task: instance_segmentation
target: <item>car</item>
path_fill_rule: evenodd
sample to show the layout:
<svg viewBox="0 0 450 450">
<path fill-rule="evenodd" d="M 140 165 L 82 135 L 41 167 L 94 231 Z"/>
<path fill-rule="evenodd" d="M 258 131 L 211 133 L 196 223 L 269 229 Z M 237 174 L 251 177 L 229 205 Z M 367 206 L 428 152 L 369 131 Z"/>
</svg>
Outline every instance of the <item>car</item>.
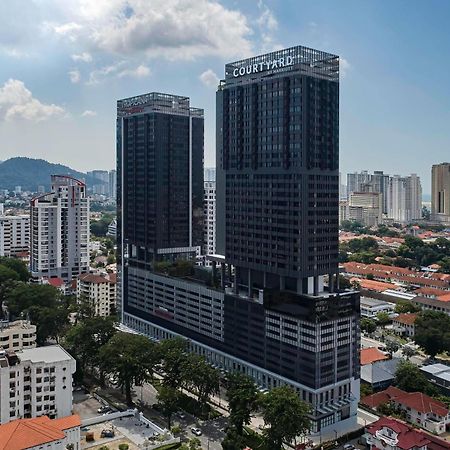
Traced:
<svg viewBox="0 0 450 450">
<path fill-rule="evenodd" d="M 111 429 L 103 429 L 101 432 L 101 437 L 104 438 L 111 438 L 115 436 L 115 434 L 113 430 Z"/>
<path fill-rule="evenodd" d="M 192 426 L 191 431 L 192 433 L 197 436 L 201 436 L 202 435 L 202 431 L 199 428 L 193 427 Z"/>
<path fill-rule="evenodd" d="M 100 414 L 105 414 L 112 411 L 110 407 L 105 405 L 102 406 L 97 409 L 97 412 Z"/>
<path fill-rule="evenodd" d="M 356 447 L 352 444 L 346 443 L 348 444 L 346 444 L 343 446 L 344 450 L 354 450 L 355 448 Z"/>
</svg>

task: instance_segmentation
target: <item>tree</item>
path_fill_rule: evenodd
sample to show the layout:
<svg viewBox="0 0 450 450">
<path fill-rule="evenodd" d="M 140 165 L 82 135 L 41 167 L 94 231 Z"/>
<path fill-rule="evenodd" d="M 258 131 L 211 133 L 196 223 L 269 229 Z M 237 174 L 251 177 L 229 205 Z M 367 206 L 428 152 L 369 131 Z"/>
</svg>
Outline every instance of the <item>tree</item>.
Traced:
<svg viewBox="0 0 450 450">
<path fill-rule="evenodd" d="M 91 368 L 100 364 L 100 349 L 118 332 L 114 326 L 114 319 L 111 317 L 89 317 L 78 323 L 69 330 L 65 337 L 64 345 L 67 349 L 77 360 L 77 365 L 83 373 L 89 366 Z"/>
<path fill-rule="evenodd" d="M 179 448 L 179 450 L 201 450 L 201 441 L 197 438 L 191 438 L 187 443 L 183 443 Z"/>
<path fill-rule="evenodd" d="M 203 357 L 190 353 L 192 354 L 187 355 L 184 368 L 185 372 L 184 378 L 186 379 L 189 386 L 197 396 L 202 413 L 203 413 L 207 405 L 210 396 L 219 391 L 219 383 L 220 379 L 218 371 L 209 365 Z"/>
<path fill-rule="evenodd" d="M 71 297 L 63 296 L 60 291 L 49 285 L 43 285 L 18 283 L 6 291 L 4 295 L 4 300 L 12 318 L 26 317 L 28 315 L 30 319 L 37 327 L 37 340 L 38 344 L 43 345 L 49 337 L 58 341 L 69 325 L 68 315 L 73 301 Z"/>
<path fill-rule="evenodd" d="M 170 386 L 161 385 L 158 392 L 157 397 L 158 402 L 161 407 L 162 412 L 167 419 L 168 429 L 172 428 L 171 427 L 171 419 L 173 414 L 177 411 L 180 395 L 179 391 Z"/>
<path fill-rule="evenodd" d="M 14 258 L 0 257 L 0 265 L 8 268 L 12 270 L 17 273 L 19 281 L 26 282 L 30 279 L 30 274 L 28 269 L 26 263 L 20 260 L 21 259 Z"/>
<path fill-rule="evenodd" d="M 360 322 L 360 326 L 361 330 L 366 332 L 369 333 L 373 333 L 377 328 L 377 324 L 375 320 L 368 318 L 362 318 Z"/>
<path fill-rule="evenodd" d="M 350 282 L 349 279 L 340 274 L 339 275 L 339 285 L 340 289 L 349 289 L 352 287 Z"/>
<path fill-rule="evenodd" d="M 425 311 L 419 314 L 415 322 L 415 331 L 414 340 L 425 352 L 433 358 L 439 353 L 446 351 L 450 351 L 450 317 L 445 313 L 433 311 Z"/>
<path fill-rule="evenodd" d="M 229 418 L 230 423 L 236 430 L 239 435 L 243 435 L 243 429 L 244 425 L 249 425 L 251 421 L 251 413 L 256 409 L 258 400 L 258 391 L 255 382 L 249 377 L 240 373 L 231 373 L 227 379 L 227 397 L 230 411 Z"/>
<path fill-rule="evenodd" d="M 133 384 L 140 385 L 151 378 L 151 373 L 159 358 L 156 348 L 156 344 L 152 342 L 144 336 L 121 332 L 117 332 L 99 351 L 99 357 L 100 365 L 105 372 L 114 375 L 118 382 L 119 386 L 123 387 L 125 391 L 127 405 L 132 406 L 131 388 Z"/>
<path fill-rule="evenodd" d="M 360 385 L 360 397 L 361 399 L 369 395 L 373 394 L 373 389 L 371 385 L 365 384 L 363 381 Z"/>
<path fill-rule="evenodd" d="M 398 388 L 408 392 L 416 392 L 416 391 L 425 393 L 428 395 L 434 395 L 436 392 L 436 390 L 432 384 L 427 380 L 425 376 L 420 370 L 417 366 L 408 361 L 402 361 L 399 365 L 396 371 L 395 376 L 395 384 Z"/>
<path fill-rule="evenodd" d="M 376 317 L 377 319 L 377 321 L 380 326 L 384 326 L 390 323 L 391 321 L 389 314 L 383 311 L 381 312 L 379 312 Z"/>
<path fill-rule="evenodd" d="M 398 351 L 399 347 L 398 343 L 392 340 L 387 340 L 385 344 L 386 349 L 392 357 L 392 354 Z"/>
<path fill-rule="evenodd" d="M 162 367 L 165 375 L 164 377 L 163 384 L 177 389 L 187 383 L 185 378 L 186 372 L 184 369 L 186 363 L 188 346 L 187 340 L 180 338 L 172 338 L 174 339 L 163 340 L 160 344 L 160 350 L 162 357 Z"/>
<path fill-rule="evenodd" d="M 229 450 L 244 449 L 246 446 L 246 440 L 243 435 L 238 433 L 234 427 L 230 427 L 227 431 L 226 435 L 224 439 L 221 443 L 223 450 Z"/>
<path fill-rule="evenodd" d="M 415 349 L 408 345 L 406 345 L 402 347 L 402 353 L 406 358 L 408 360 L 413 356 L 417 353 L 416 352 Z"/>
<path fill-rule="evenodd" d="M 19 280 L 19 276 L 17 272 L 10 268 L 4 265 L 0 264 L 0 283 L 4 283 L 8 281 L 17 281 Z"/>
<path fill-rule="evenodd" d="M 281 449 L 283 441 L 291 442 L 297 436 L 302 435 L 308 432 L 310 428 L 310 420 L 308 416 L 310 412 L 310 407 L 298 397 L 297 393 L 290 386 L 280 386 L 272 389 L 264 396 L 261 403 L 263 416 L 265 424 L 269 426 L 264 433 L 268 448 L 275 450 Z"/>
<path fill-rule="evenodd" d="M 404 313 L 414 313 L 419 312 L 421 311 L 420 307 L 417 306 L 410 302 L 406 300 L 398 300 L 395 307 L 395 312 L 399 314 Z"/>
</svg>

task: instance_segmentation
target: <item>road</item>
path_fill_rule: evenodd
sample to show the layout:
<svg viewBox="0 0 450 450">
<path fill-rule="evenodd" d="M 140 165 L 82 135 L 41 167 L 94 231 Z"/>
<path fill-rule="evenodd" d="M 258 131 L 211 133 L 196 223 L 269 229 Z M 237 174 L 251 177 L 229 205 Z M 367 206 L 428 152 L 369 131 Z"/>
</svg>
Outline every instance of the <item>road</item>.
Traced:
<svg viewBox="0 0 450 450">
<path fill-rule="evenodd" d="M 180 436 L 182 440 L 196 437 L 199 439 L 204 450 L 222 450 L 221 443 L 225 436 L 224 430 L 228 423 L 226 417 L 219 417 L 219 418 L 206 421 L 202 421 L 198 420 L 193 416 L 183 411 L 184 417 L 183 419 L 177 416 L 172 419 L 173 425 L 180 425 L 182 432 Z M 157 403 L 157 391 L 151 384 L 145 384 L 142 386 L 135 386 L 134 389 L 136 399 L 147 405 L 153 405 Z M 192 427 L 199 428 L 202 432 L 202 436 L 196 436 L 190 431 Z"/>
</svg>

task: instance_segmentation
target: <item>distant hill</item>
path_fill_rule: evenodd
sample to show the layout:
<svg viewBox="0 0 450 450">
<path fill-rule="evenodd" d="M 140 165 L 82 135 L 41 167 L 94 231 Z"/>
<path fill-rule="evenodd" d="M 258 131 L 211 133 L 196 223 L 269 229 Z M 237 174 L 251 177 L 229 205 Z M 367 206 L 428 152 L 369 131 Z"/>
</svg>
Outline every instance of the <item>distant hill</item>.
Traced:
<svg viewBox="0 0 450 450">
<path fill-rule="evenodd" d="M 17 186 L 21 186 L 23 191 L 29 191 L 36 192 L 38 186 L 43 185 L 46 191 L 50 191 L 50 176 L 55 174 L 62 175 L 69 175 L 85 181 L 89 187 L 93 184 L 102 184 L 103 182 L 85 174 L 72 169 L 70 167 L 59 164 L 54 164 L 42 159 L 35 159 L 23 157 L 15 157 L 0 163 L 0 189 L 5 189 L 12 190 Z"/>
</svg>

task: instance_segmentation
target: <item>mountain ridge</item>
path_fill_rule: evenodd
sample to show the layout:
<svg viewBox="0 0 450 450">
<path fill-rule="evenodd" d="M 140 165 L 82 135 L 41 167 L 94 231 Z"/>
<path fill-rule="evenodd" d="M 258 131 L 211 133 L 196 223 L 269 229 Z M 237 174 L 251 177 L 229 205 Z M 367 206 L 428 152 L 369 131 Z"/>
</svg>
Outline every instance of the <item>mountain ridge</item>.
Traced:
<svg viewBox="0 0 450 450">
<path fill-rule="evenodd" d="M 103 181 L 97 179 L 87 174 L 73 169 L 68 166 L 56 163 L 52 163 L 43 159 L 39 159 L 24 157 L 14 157 L 0 162 L 0 189 L 14 190 L 16 186 L 21 186 L 23 191 L 28 191 L 37 192 L 38 186 L 44 186 L 45 190 L 49 192 L 51 182 L 50 175 L 69 175 L 76 178 L 85 180 L 88 186 L 92 186 L 92 184 L 103 184 Z"/>
</svg>

